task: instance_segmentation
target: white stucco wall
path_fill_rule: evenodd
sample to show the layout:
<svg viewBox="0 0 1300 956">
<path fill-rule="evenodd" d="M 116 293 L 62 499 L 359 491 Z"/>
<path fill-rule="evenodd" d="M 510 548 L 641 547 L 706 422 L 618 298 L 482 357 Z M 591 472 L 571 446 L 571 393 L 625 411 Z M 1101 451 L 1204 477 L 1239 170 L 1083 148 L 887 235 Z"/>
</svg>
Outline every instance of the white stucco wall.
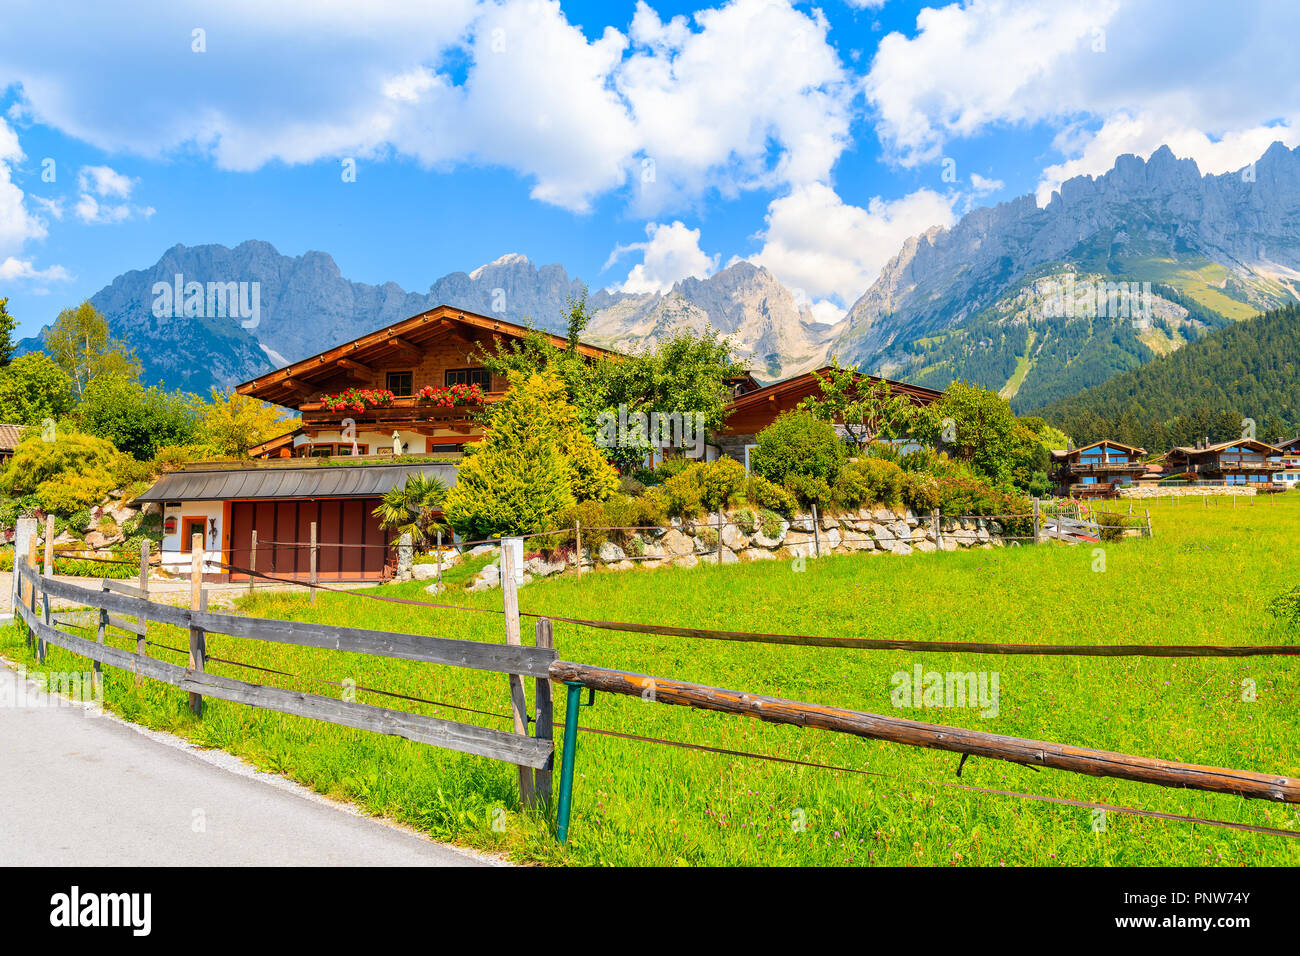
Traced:
<svg viewBox="0 0 1300 956">
<path fill-rule="evenodd" d="M 164 507 L 163 514 L 164 530 L 168 518 L 175 517 L 176 531 L 170 535 L 164 532 L 161 549 L 161 563 L 167 570 L 187 574 L 192 563 L 192 554 L 181 552 L 182 542 L 183 518 L 202 516 L 207 519 L 205 543 L 205 560 L 202 573 L 215 574 L 224 572 L 220 562 L 222 558 L 221 548 L 225 531 L 223 524 L 223 502 L 206 502 L 181 502 L 178 507 L 169 501 Z M 215 518 L 215 535 L 211 530 Z M 210 553 L 212 560 L 206 560 Z"/>
</svg>

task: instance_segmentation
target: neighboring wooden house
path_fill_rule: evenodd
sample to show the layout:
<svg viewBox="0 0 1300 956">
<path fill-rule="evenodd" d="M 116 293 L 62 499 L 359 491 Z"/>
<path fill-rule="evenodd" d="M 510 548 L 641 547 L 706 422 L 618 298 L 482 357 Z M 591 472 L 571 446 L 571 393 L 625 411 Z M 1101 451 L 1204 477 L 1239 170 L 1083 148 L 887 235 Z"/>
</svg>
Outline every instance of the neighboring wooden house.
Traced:
<svg viewBox="0 0 1300 956">
<path fill-rule="evenodd" d="M 1144 478 L 1149 470 L 1142 460 L 1146 453 L 1145 449 L 1109 440 L 1100 440 L 1081 447 L 1051 451 L 1051 478 L 1059 495 L 1078 497 L 1104 497 L 1116 494 L 1118 488 L 1132 484 Z"/>
<path fill-rule="evenodd" d="M 450 486 L 456 479 L 455 461 L 467 443 L 483 438 L 478 412 L 504 395 L 508 382 L 487 372 L 475 359 L 481 345 L 493 352 L 499 340 L 521 339 L 528 331 L 525 327 L 443 305 L 237 386 L 239 393 L 296 410 L 303 422 L 299 428 L 254 447 L 254 461 L 198 462 L 162 477 L 137 501 L 159 503 L 163 513 L 162 563 L 179 571 L 190 567 L 192 534 L 203 533 L 212 559 L 204 568 L 205 576 L 226 577 L 228 566 L 251 568 L 251 539 L 257 533 L 256 571 L 280 577 L 306 578 L 310 570 L 309 531 L 315 522 L 319 546 L 318 576 L 325 581 L 379 579 L 391 575 L 395 562 L 395 536 L 379 527 L 373 512 L 383 495 L 415 473 L 434 474 Z M 482 400 L 446 406 L 442 393 L 447 387 L 477 385 Z M 354 395 L 361 408 L 338 399 L 351 389 L 384 393 L 377 405 Z M 616 354 L 581 343 L 578 352 L 592 359 Z M 420 397 L 426 386 L 435 391 L 434 399 Z M 550 336 L 556 346 L 567 345 L 565 338 Z M 234 580 L 248 577 L 233 571 Z"/>
<path fill-rule="evenodd" d="M 13 456 L 18 444 L 22 439 L 26 427 L 21 425 L 0 423 L 0 467 L 5 466 Z"/>
<path fill-rule="evenodd" d="M 830 365 L 765 386 L 749 389 L 738 394 L 727 407 L 724 428 L 712 438 L 723 453 L 740 461 L 749 467 L 749 451 L 755 445 L 757 434 L 773 422 L 781 413 L 795 409 L 804 399 L 821 394 L 819 379 L 833 371 Z M 893 394 L 905 396 L 918 406 L 928 406 L 942 397 L 942 392 L 923 387 L 861 374 L 859 380 L 865 382 L 887 381 Z"/>
<path fill-rule="evenodd" d="M 1190 481 L 1218 484 L 1254 486 L 1257 490 L 1272 490 L 1272 475 L 1278 468 L 1278 461 L 1283 453 L 1280 448 L 1254 439 L 1236 439 L 1217 443 L 1199 442 L 1194 446 L 1181 446 L 1171 449 L 1165 459 L 1165 474 L 1169 477 L 1183 475 Z"/>
</svg>

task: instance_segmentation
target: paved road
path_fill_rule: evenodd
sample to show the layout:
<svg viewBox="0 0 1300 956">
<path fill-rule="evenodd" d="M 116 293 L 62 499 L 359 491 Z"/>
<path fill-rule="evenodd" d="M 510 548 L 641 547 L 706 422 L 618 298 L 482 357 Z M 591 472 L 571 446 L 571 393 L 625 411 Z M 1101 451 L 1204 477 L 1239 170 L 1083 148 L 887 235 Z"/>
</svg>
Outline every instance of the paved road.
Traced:
<svg viewBox="0 0 1300 956">
<path fill-rule="evenodd" d="M 336 807 L 273 775 L 259 774 L 226 753 L 195 751 L 172 737 L 138 729 L 111 716 L 89 716 L 83 707 L 59 702 L 0 663 L 0 865 L 160 865 L 164 866 L 389 865 L 457 866 L 490 865 L 489 860 L 428 841 L 416 835 Z"/>
</svg>

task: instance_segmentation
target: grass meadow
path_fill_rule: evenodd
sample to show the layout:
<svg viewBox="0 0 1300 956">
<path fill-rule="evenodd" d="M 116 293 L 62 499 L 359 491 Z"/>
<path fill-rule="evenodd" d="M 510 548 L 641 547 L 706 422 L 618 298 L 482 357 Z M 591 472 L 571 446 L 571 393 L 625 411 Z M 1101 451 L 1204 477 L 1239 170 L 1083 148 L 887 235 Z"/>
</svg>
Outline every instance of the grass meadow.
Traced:
<svg viewBox="0 0 1300 956">
<path fill-rule="evenodd" d="M 1300 840 L 1109 812 L 1100 830 L 1090 809 L 953 789 L 954 783 L 1300 830 L 1300 808 L 969 758 L 958 781 L 956 755 L 601 694 L 580 716 L 583 726 L 853 768 L 870 774 L 788 765 L 582 733 L 579 739 L 573 820 L 567 847 L 556 845 L 546 820 L 519 810 L 515 767 L 395 739 L 210 699 L 202 720 L 191 716 L 182 691 L 106 668 L 105 706 L 128 719 L 237 754 L 258 766 L 445 840 L 505 854 L 519 862 L 580 865 L 1300 865 Z M 523 611 L 691 626 L 861 637 L 1060 643 L 1294 643 L 1300 636 L 1264 611 L 1271 598 L 1300 583 L 1300 495 L 1288 493 L 1268 502 L 1151 503 L 1155 536 L 1095 546 L 1062 544 L 895 557 L 858 555 L 808 560 L 800 573 L 790 561 L 594 574 L 533 582 L 519 593 Z M 1229 659 L 1041 658 L 788 647 L 630 634 L 555 624 L 555 643 L 563 659 L 999 733 L 1198 763 L 1300 776 L 1300 658 Z M 209 635 L 209 653 L 307 676 L 343 681 L 509 714 L 506 676 L 335 652 L 316 651 Z M 245 599 L 240 613 L 498 642 L 505 639 L 500 615 L 394 605 L 326 593 L 311 607 L 305 596 L 266 594 Z M 891 675 L 921 664 L 927 671 L 997 672 L 1000 695 L 997 717 L 983 717 L 977 708 L 893 708 Z M 358 693 L 358 700 L 508 729 L 510 721 Z M 214 673 L 328 694 L 339 689 L 213 663 Z M 0 651 L 38 671 L 17 626 L 0 633 Z M 452 593 L 460 605 L 500 609 L 501 592 Z M 87 670 L 85 661 L 52 647 L 46 670 Z M 184 633 L 158 625 L 153 639 L 184 648 Z M 380 593 L 422 598 L 422 584 L 387 585 Z M 448 581 L 467 581 L 481 561 L 448 574 Z M 557 739 L 563 722 L 563 693 L 557 695 Z M 1245 681 L 1254 681 L 1255 700 L 1242 699 Z"/>
</svg>

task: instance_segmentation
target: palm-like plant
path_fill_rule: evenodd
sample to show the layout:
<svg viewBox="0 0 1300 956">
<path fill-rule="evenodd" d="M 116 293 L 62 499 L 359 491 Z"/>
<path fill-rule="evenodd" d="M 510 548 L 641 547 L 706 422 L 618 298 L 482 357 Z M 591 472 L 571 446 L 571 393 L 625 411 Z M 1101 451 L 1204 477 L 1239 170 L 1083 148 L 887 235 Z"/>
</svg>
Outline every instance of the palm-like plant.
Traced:
<svg viewBox="0 0 1300 956">
<path fill-rule="evenodd" d="M 372 513 L 380 519 L 381 528 L 396 530 L 399 535 L 409 533 L 416 548 L 427 548 L 442 525 L 434 513 L 441 508 L 448 489 L 442 480 L 433 475 L 418 472 L 409 476 L 403 486 L 395 487 L 385 494 L 380 504 Z"/>
</svg>

